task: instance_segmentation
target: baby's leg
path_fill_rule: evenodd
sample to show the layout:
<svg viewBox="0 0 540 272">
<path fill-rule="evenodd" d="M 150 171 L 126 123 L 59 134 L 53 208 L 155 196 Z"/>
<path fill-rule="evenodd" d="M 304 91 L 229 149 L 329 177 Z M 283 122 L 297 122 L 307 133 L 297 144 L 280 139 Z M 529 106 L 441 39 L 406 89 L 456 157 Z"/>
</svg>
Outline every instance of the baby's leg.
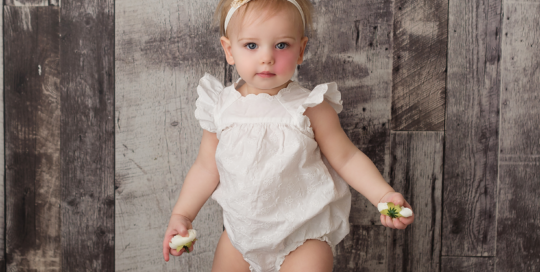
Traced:
<svg viewBox="0 0 540 272">
<path fill-rule="evenodd" d="M 325 242 L 318 240 L 311 239 L 304 242 L 304 244 L 300 246 L 295 250 L 285 257 L 285 259 L 281 267 L 280 272 L 301 272 L 305 271 L 316 272 L 331 272 L 333 268 L 333 255 L 330 246 Z"/>
<path fill-rule="evenodd" d="M 249 272 L 249 264 L 244 260 L 242 255 L 231 243 L 225 230 L 222 234 L 217 246 L 213 262 L 212 272 Z"/>
</svg>

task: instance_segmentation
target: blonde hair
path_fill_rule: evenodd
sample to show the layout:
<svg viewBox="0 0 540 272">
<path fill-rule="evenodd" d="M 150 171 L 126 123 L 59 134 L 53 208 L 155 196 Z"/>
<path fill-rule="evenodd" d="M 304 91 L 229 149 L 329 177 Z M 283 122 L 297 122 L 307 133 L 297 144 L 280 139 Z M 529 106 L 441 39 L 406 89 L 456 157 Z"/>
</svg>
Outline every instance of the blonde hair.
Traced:
<svg viewBox="0 0 540 272">
<path fill-rule="evenodd" d="M 288 9 L 293 9 L 297 12 L 297 8 L 293 4 L 286 0 L 252 0 L 235 12 L 240 13 L 242 20 L 249 11 L 264 11 L 266 12 L 265 16 L 270 17 L 276 14 L 277 12 Z M 234 0 L 220 0 L 214 14 L 214 21 L 219 23 L 220 31 L 221 36 L 227 36 L 227 34 L 224 25 L 227 14 L 231 7 L 231 5 Z M 296 0 L 302 9 L 305 19 L 305 28 L 303 33 L 312 29 L 312 13 L 313 7 L 309 0 Z M 299 17 L 300 13 L 298 13 Z"/>
</svg>

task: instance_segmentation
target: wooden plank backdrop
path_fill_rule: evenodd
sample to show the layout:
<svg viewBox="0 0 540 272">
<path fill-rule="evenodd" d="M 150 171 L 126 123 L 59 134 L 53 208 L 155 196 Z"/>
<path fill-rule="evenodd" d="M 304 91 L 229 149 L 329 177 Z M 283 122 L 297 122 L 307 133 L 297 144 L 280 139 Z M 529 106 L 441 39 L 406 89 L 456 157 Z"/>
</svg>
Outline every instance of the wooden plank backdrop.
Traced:
<svg viewBox="0 0 540 272">
<path fill-rule="evenodd" d="M 497 0 L 479 2 L 466 2 L 450 1 L 448 57 L 447 109 L 446 123 L 444 196 L 443 255 L 452 256 L 494 256 L 495 252 L 496 229 L 492 226 L 496 224 L 496 197 L 498 162 L 500 67 L 501 1 Z"/>
<path fill-rule="evenodd" d="M 5 6 L 4 11 L 5 18 L 4 31 L 6 44 L 4 54 L 6 66 L 4 84 L 5 88 L 6 168 L 6 243 L 7 271 L 28 271 L 37 267 L 46 267 L 51 271 L 60 271 L 60 151 L 60 131 L 59 76 L 59 8 L 37 7 L 19 7 Z"/>
<path fill-rule="evenodd" d="M 5 251 L 5 199 L 5 162 L 4 133 L 4 84 L 0 84 L 0 272 L 5 272 L 6 268 Z M 0 54 L 0 82 L 4 83 L 4 58 L 3 54 L 4 53 Z M 4 30 L 3 29 L 3 8 L 1 13 L 0 11 L 0 29 Z M 3 52 L 3 30 L 1 35 L 0 33 L 0 50 Z"/>
<path fill-rule="evenodd" d="M 194 116 L 197 81 L 207 72 L 229 84 L 239 76 L 223 57 L 217 27 L 211 23 L 217 0 L 91 0 L 5 0 L 1 22 L 3 95 L 0 99 L 0 162 L 5 165 L 0 171 L 0 271 L 210 271 L 216 245 L 224 226 L 220 206 L 209 199 L 193 223 L 200 236 L 194 252 L 164 263 L 161 251 L 162 238 L 185 176 L 196 156 L 202 131 Z M 305 58 L 293 78 L 308 88 L 330 81 L 337 81 L 344 103 L 344 111 L 339 115 L 343 128 L 354 143 L 371 158 L 388 182 L 405 196 L 414 208 L 416 221 L 404 231 L 382 227 L 376 208 L 354 190 L 350 220 L 351 232 L 334 250 L 334 271 L 538 271 L 540 267 L 540 207 L 538 203 L 540 170 L 540 2 L 536 0 L 518 1 L 394 0 L 312 0 L 316 14 Z"/>
</svg>

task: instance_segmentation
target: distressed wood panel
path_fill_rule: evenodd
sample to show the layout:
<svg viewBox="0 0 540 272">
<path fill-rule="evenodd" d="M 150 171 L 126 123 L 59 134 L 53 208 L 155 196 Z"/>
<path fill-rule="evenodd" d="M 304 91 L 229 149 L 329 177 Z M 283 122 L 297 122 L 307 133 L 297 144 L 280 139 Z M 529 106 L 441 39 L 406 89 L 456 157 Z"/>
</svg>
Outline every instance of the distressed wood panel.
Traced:
<svg viewBox="0 0 540 272">
<path fill-rule="evenodd" d="M 504 15 L 503 25 L 501 78 L 502 82 L 501 99 L 500 153 L 497 226 L 497 252 L 496 271 L 540 271 L 540 221 L 538 197 L 540 193 L 539 181 L 540 177 L 540 103 L 540 47 L 540 3 L 536 1 L 511 2 L 506 0 L 503 4 Z"/>
<path fill-rule="evenodd" d="M 344 109 L 340 116 L 341 123 L 345 131 L 356 146 L 370 157 L 383 175 L 387 176 L 389 162 L 388 158 L 390 143 L 391 87 L 392 29 L 392 1 L 381 1 L 364 0 L 360 1 L 315 1 L 314 4 L 317 15 L 314 22 L 315 28 L 310 37 L 304 63 L 298 67 L 298 81 L 309 90 L 319 83 L 335 81 L 342 94 Z M 356 235 L 353 231 L 359 231 L 365 226 L 380 225 L 379 213 L 375 207 L 364 197 L 352 189 L 353 197 L 350 220 L 353 227 L 352 235 Z M 337 246 L 335 271 L 355 271 L 362 268 L 362 263 L 352 262 L 363 254 L 361 249 L 354 249 L 352 254 L 345 253 L 347 250 L 344 242 Z M 374 252 L 386 252 L 386 243 L 374 243 Z M 385 232 L 376 232 L 371 235 L 383 235 L 372 239 L 385 242 Z M 380 260 L 382 267 L 386 261 L 384 253 Z M 353 247 L 360 246 L 354 243 Z"/>
<path fill-rule="evenodd" d="M 4 30 L 5 36 L 5 46 L 4 57 L 6 68 L 5 82 L 6 146 L 6 235 L 7 271 L 33 271 L 45 267 L 50 271 L 60 271 L 60 131 L 59 76 L 59 12 L 58 8 L 40 7 L 12 7 L 6 6 L 4 10 L 5 18 Z"/>
<path fill-rule="evenodd" d="M 392 107 L 392 130 L 439 131 L 444 130 L 445 108 L 446 72 L 448 8 L 448 0 L 427 1 L 423 0 L 396 0 L 394 4 L 394 35 L 393 66 Z"/>
<path fill-rule="evenodd" d="M 210 271 L 216 246 L 223 229 L 223 224 L 221 208 L 215 201 L 209 200 L 201 210 L 193 223 L 199 237 L 194 251 L 179 258 L 172 256 L 167 264 L 162 257 L 162 241 L 174 205 L 178 197 L 183 180 L 196 157 L 202 133 L 199 123 L 194 117 L 196 89 L 200 78 L 207 72 L 219 78 L 224 78 L 225 62 L 219 42 L 219 29 L 211 25 L 212 12 L 217 4 L 215 0 L 193 1 L 162 0 L 150 5 L 144 0 L 116 0 L 116 66 L 117 76 L 115 129 L 116 133 L 116 245 L 116 271 Z"/>
<path fill-rule="evenodd" d="M 5 5 L 8 6 L 48 6 L 49 4 L 49 0 L 5 0 Z"/>
<path fill-rule="evenodd" d="M 5 247 L 5 178 L 5 168 L 4 127 L 4 68 L 4 58 L 2 53 L 0 56 L 0 82 L 3 82 L 0 85 L 0 167 L 0 177 L 0 272 L 6 272 Z M 4 30 L 0 34 L 0 51 L 4 52 L 3 47 L 3 42 Z M 0 11 L 0 29 L 3 29 L 3 8 L 1 13 Z"/>
<path fill-rule="evenodd" d="M 495 257 L 447 257 L 443 256 L 441 262 L 441 272 L 493 272 L 495 268 Z"/>
<path fill-rule="evenodd" d="M 61 57 L 60 61 L 61 71 L 61 159 L 62 167 L 61 188 L 61 225 L 62 267 L 64 271 L 114 271 L 114 123 L 113 119 L 114 95 L 114 1 L 94 1 L 64 1 L 61 9 L 60 46 Z"/>
<path fill-rule="evenodd" d="M 396 271 L 433 272 L 440 271 L 441 239 L 442 198 L 443 159 L 444 132 L 392 132 L 392 162 L 390 172 L 390 183 L 395 190 L 402 193 L 412 207 L 415 214 L 415 222 L 404 230 L 396 230 L 388 229 L 388 271 Z"/>
<path fill-rule="evenodd" d="M 314 4 L 318 12 L 315 18 L 315 30 L 311 34 L 304 62 L 298 69 L 298 81 L 309 90 L 321 83 L 335 81 L 342 94 L 344 109 L 340 116 L 341 124 L 351 140 L 371 159 L 386 177 L 390 142 L 390 132 L 389 128 L 391 95 L 391 61 L 392 1 L 369 1 L 320 1 Z M 353 189 L 353 203 L 351 213 L 351 223 L 362 225 L 380 224 L 378 211 L 369 201 Z"/>
<path fill-rule="evenodd" d="M 488 1 L 450 1 L 447 109 L 445 150 L 443 221 L 443 243 L 442 254 L 454 256 L 494 256 L 496 235 L 495 218 L 497 175 L 499 120 L 500 66 L 501 0 L 490 0 Z"/>
<path fill-rule="evenodd" d="M 386 227 L 380 225 L 364 226 L 352 224 L 350 234 L 346 236 L 344 240 L 336 247 L 335 254 L 333 271 L 337 272 L 346 271 L 382 271 L 386 270 L 387 260 L 386 248 L 383 246 L 379 246 L 386 244 Z"/>
</svg>

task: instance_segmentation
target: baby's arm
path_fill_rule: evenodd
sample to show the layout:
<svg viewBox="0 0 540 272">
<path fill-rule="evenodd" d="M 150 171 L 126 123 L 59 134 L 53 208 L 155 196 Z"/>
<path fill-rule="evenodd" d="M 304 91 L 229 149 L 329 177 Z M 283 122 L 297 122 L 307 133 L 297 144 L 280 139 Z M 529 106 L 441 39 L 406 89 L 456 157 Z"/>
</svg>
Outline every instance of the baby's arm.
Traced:
<svg viewBox="0 0 540 272">
<path fill-rule="evenodd" d="M 201 208 L 214 191 L 219 182 L 219 175 L 215 160 L 215 154 L 218 142 L 216 134 L 204 130 L 197 158 L 187 174 L 178 199 L 173 209 L 170 221 L 163 242 L 163 255 L 165 260 L 169 261 L 169 253 L 176 256 L 180 256 L 182 252 L 176 252 L 176 249 L 170 249 L 169 244 L 172 237 L 177 234 L 184 236 L 188 236 L 187 229 L 191 227 L 191 223 L 195 218 Z"/>
<path fill-rule="evenodd" d="M 331 165 L 342 178 L 352 187 L 363 195 L 375 206 L 380 202 L 392 202 L 410 208 L 410 206 L 400 194 L 395 192 L 391 186 L 386 182 L 372 161 L 351 142 L 341 127 L 338 116 L 335 111 L 326 101 L 314 107 L 306 110 L 305 115 L 309 117 L 316 140 L 322 152 L 326 157 Z M 407 218 L 392 219 L 386 215 L 381 215 L 381 221 L 383 225 L 394 228 L 404 228 L 414 220 L 414 216 Z"/>
</svg>

